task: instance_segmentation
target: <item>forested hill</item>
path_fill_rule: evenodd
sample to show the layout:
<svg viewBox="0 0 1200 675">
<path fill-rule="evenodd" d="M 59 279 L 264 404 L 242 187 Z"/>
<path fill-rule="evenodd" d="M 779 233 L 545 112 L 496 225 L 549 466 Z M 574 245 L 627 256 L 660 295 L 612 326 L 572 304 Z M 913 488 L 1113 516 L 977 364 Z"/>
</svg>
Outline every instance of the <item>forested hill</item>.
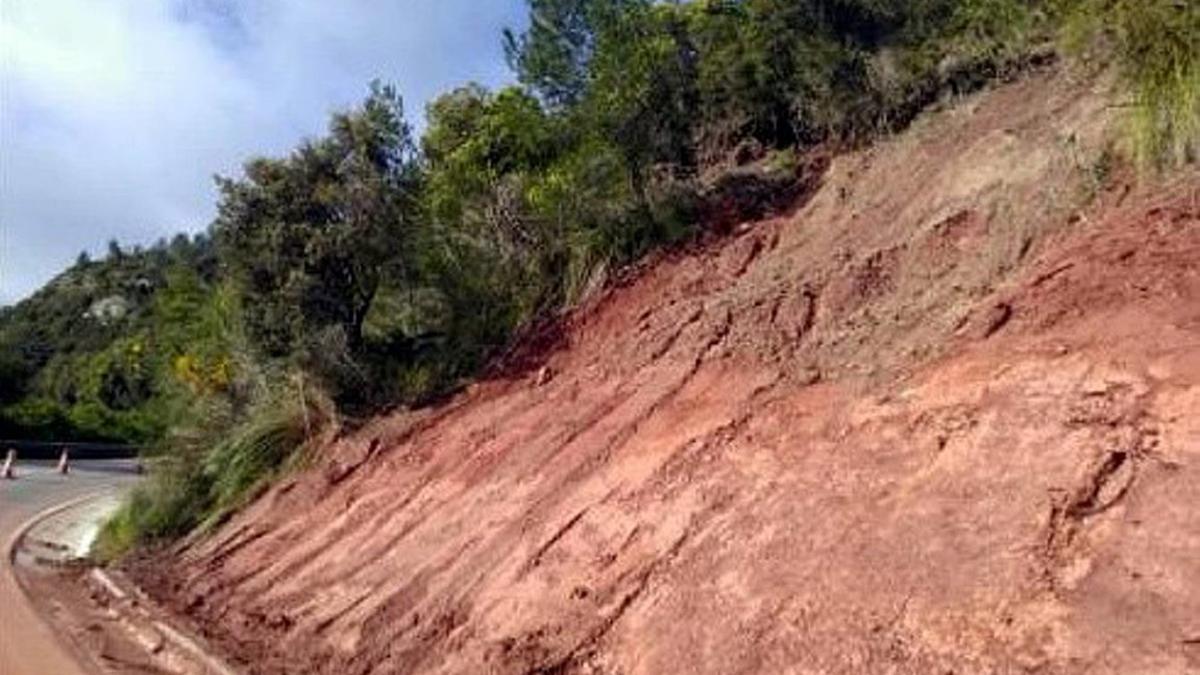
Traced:
<svg viewBox="0 0 1200 675">
<path fill-rule="evenodd" d="M 0 437 L 51 440 L 101 440 L 144 442 L 162 433 L 165 417 L 162 413 L 164 370 L 187 367 L 188 350 L 202 335 L 203 317 L 194 313 L 216 279 L 216 258 L 212 243 L 205 235 L 192 238 L 182 234 L 152 246 L 125 251 L 113 241 L 105 258 L 95 261 L 82 253 L 76 262 L 28 299 L 0 310 Z"/>
</svg>

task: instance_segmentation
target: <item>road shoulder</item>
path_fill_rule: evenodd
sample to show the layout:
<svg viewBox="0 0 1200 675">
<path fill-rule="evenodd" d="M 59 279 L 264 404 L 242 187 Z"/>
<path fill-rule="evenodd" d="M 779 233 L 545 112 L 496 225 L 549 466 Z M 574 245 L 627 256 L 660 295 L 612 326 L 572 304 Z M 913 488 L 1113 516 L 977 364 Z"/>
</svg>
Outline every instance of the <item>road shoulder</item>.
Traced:
<svg viewBox="0 0 1200 675">
<path fill-rule="evenodd" d="M 84 558 L 100 524 L 120 502 L 120 490 L 106 490 L 70 500 L 40 513 L 17 530 L 5 547 L 13 574 L 6 575 L 21 599 L 22 612 L 33 617 L 43 630 L 42 644 L 56 643 L 63 648 L 58 655 L 50 648 L 32 654 L 24 644 L 13 644 L 20 649 L 23 672 L 87 673 L 217 673 L 229 675 L 236 672 L 210 654 L 205 644 L 172 626 L 169 617 L 125 577 L 93 566 Z"/>
</svg>

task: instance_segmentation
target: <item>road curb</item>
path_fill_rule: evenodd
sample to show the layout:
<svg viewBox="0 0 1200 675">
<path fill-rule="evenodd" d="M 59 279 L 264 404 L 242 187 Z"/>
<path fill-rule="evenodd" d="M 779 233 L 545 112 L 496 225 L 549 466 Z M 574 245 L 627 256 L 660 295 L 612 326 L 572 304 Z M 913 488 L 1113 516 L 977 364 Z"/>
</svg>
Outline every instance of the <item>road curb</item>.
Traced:
<svg viewBox="0 0 1200 675">
<path fill-rule="evenodd" d="M 5 543 L 4 554 L 7 558 L 16 587 L 42 623 L 77 660 L 82 660 L 82 665 L 91 665 L 93 671 L 104 672 L 91 654 L 72 641 L 63 639 L 56 624 L 51 621 L 43 608 L 30 593 L 30 588 L 17 569 L 17 557 L 19 549 L 30 532 L 40 524 L 48 519 L 92 501 L 110 496 L 115 490 L 102 489 L 72 499 L 39 512 L 21 524 Z M 141 620 L 147 622 L 162 641 L 169 643 L 199 665 L 204 672 L 216 675 L 239 675 L 237 671 L 180 630 L 143 610 Z M 139 604 L 157 606 L 144 591 L 122 575 L 123 584 L 101 567 L 92 567 L 89 576 L 101 589 L 119 603 L 135 606 Z M 162 643 L 155 644 L 126 618 L 124 622 L 136 641 L 152 656 L 162 651 Z M 132 613 L 133 606 L 125 609 Z"/>
<path fill-rule="evenodd" d="M 239 673 L 195 640 L 170 624 L 158 618 L 143 609 L 139 618 L 148 624 L 155 636 L 146 636 L 143 631 L 130 627 L 138 640 L 149 653 L 156 654 L 162 650 L 162 643 L 169 643 L 195 661 L 207 673 L 218 675 L 239 675 Z M 126 612 L 132 612 L 141 607 L 149 606 L 157 608 L 158 606 L 146 593 L 124 575 L 119 580 L 102 568 L 94 567 L 89 574 L 93 581 L 116 601 L 126 606 Z"/>
<path fill-rule="evenodd" d="M 45 608 L 35 600 L 25 579 L 18 573 L 17 556 L 18 549 L 30 531 L 43 521 L 90 501 L 109 495 L 112 489 L 102 489 L 94 491 L 42 510 L 21 524 L 6 541 L 3 554 L 8 563 L 10 573 L 15 587 L 33 614 L 42 624 L 49 634 L 53 635 L 65 653 L 71 655 L 79 667 L 90 666 L 90 670 L 100 672 L 99 665 L 92 656 L 72 641 L 63 639 L 57 627 L 50 619 Z"/>
<path fill-rule="evenodd" d="M 25 584 L 16 572 L 16 556 L 18 547 L 22 541 L 31 530 L 43 521 L 85 503 L 108 495 L 114 491 L 110 489 L 102 489 L 72 499 L 39 512 L 26 521 L 13 533 L 5 544 L 5 555 L 11 567 L 18 586 L 32 606 L 36 606 L 28 594 L 28 590 Z"/>
</svg>

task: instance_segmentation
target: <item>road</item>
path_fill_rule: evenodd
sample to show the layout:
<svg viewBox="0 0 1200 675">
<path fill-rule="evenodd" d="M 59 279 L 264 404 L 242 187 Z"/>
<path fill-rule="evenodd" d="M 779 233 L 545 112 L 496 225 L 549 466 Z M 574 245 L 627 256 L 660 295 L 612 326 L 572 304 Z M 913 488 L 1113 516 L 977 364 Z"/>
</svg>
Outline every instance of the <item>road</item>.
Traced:
<svg viewBox="0 0 1200 675">
<path fill-rule="evenodd" d="M 85 672 L 66 645 L 56 638 L 18 585 L 9 554 L 14 539 L 25 524 L 47 510 L 90 495 L 108 494 L 129 489 L 138 479 L 129 471 L 127 462 L 76 462 L 68 476 L 57 475 L 52 463 L 17 464 L 17 480 L 0 480 L 0 545 L 3 549 L 0 562 L 0 675 L 81 675 Z"/>
</svg>

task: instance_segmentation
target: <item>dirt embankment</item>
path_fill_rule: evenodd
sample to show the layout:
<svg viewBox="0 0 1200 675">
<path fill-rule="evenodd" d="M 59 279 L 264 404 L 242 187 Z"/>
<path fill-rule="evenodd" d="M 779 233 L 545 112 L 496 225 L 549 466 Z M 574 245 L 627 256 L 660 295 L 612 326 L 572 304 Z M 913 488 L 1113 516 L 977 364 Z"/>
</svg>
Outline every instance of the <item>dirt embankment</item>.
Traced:
<svg viewBox="0 0 1200 675">
<path fill-rule="evenodd" d="M 611 291 L 572 320 L 565 345 L 533 374 L 484 382 L 442 408 L 383 419 L 329 448 L 320 466 L 280 485 L 213 536 L 139 567 L 141 578 L 255 672 L 638 673 L 1179 673 L 1200 670 L 1200 180 L 1192 175 L 1149 189 L 1106 177 L 1103 155 L 1110 113 L 1102 87 L 1048 71 L 926 116 L 909 132 L 866 152 L 835 159 L 818 194 L 789 217 L 751 224 L 705 250 L 663 257 L 629 285 Z"/>
</svg>

